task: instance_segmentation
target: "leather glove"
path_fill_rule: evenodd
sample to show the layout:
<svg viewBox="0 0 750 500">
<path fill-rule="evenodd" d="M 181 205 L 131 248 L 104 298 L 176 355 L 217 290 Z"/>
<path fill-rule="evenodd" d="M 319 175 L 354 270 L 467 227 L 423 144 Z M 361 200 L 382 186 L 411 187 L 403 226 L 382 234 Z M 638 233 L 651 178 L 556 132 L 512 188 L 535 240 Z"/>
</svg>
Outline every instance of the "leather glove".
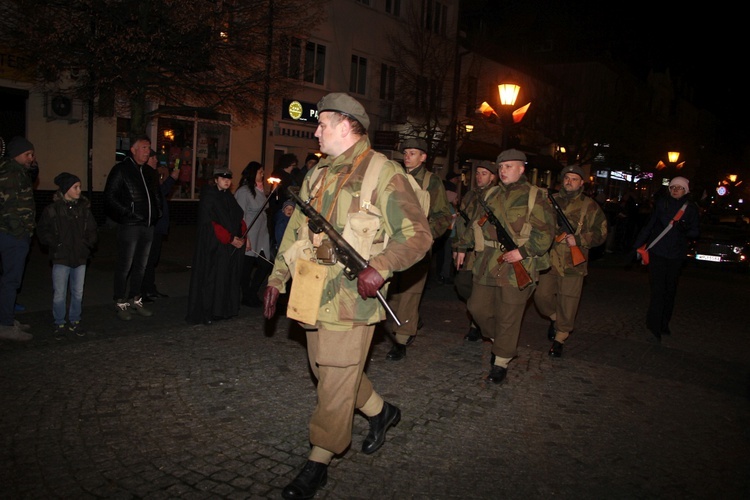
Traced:
<svg viewBox="0 0 750 500">
<path fill-rule="evenodd" d="M 378 271 L 370 266 L 368 266 L 358 274 L 357 290 L 360 296 L 364 299 L 370 297 L 374 297 L 377 295 L 377 291 L 381 288 L 385 281 Z"/>
<path fill-rule="evenodd" d="M 264 293 L 263 306 L 263 314 L 266 319 L 272 319 L 275 314 L 276 308 L 276 304 L 280 293 L 278 289 L 272 286 L 267 286 Z"/>
</svg>

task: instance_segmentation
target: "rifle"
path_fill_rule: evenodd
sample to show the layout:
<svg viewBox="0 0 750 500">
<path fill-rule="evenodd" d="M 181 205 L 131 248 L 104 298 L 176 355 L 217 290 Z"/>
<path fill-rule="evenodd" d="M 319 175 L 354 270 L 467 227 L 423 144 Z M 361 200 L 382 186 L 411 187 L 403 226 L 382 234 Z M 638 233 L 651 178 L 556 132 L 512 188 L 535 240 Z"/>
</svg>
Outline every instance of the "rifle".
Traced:
<svg viewBox="0 0 750 500">
<path fill-rule="evenodd" d="M 482 196 L 477 196 L 478 201 L 487 214 L 479 221 L 480 227 L 488 220 L 495 228 L 497 233 L 498 239 L 503 255 L 518 248 L 518 246 L 509 235 L 503 226 L 501 222 L 497 219 L 492 210 L 486 203 Z M 523 266 L 521 261 L 511 263 L 516 277 L 518 289 L 523 290 L 532 283 L 532 279 Z M 498 259 L 499 263 L 503 264 L 502 255 Z"/>
<path fill-rule="evenodd" d="M 308 218 L 308 227 L 313 233 L 318 234 L 322 232 L 326 234 L 334 246 L 334 251 L 339 262 L 343 264 L 345 277 L 350 280 L 354 280 L 362 270 L 364 270 L 369 264 L 336 230 L 320 213 L 310 206 L 309 201 L 304 201 L 299 195 L 299 187 L 291 186 L 286 189 L 290 196 L 296 203 Z M 402 326 L 402 322 L 398 318 L 378 289 L 376 297 L 394 321 L 397 326 Z"/>
<path fill-rule="evenodd" d="M 458 207 L 458 212 L 459 214 L 464 220 L 467 225 L 470 224 L 470 219 L 467 213 L 463 209 L 459 208 Z"/>
<path fill-rule="evenodd" d="M 564 232 L 556 237 L 554 241 L 559 242 L 563 240 L 567 234 L 574 235 L 575 231 L 562 209 L 554 198 L 551 192 L 547 193 L 548 198 L 558 215 L 558 219 L 563 227 Z M 573 265 L 576 266 L 586 261 L 586 259 L 580 247 L 576 246 L 573 246 L 568 248 L 570 248 Z"/>
</svg>

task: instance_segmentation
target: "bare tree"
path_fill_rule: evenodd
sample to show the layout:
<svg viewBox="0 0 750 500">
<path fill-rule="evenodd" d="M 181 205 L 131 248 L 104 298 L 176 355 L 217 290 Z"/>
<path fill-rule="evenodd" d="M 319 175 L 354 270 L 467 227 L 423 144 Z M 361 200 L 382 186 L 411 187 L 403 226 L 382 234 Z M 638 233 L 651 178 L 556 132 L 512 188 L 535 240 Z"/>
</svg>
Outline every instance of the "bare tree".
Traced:
<svg viewBox="0 0 750 500">
<path fill-rule="evenodd" d="M 147 106 L 148 101 L 174 107 L 198 107 L 231 114 L 236 123 L 252 122 L 263 116 L 268 98 L 283 94 L 296 81 L 286 78 L 289 69 L 282 64 L 289 46 L 281 41 L 293 36 L 303 39 L 320 20 L 325 1 L 285 0 L 4 0 L 0 5 L 0 42 L 25 57 L 43 89 L 62 88 L 72 96 L 87 100 L 98 99 L 100 109 L 111 103 L 123 103 L 130 113 L 132 134 L 143 133 L 152 113 Z"/>
<path fill-rule="evenodd" d="M 443 25 L 437 17 L 439 13 L 424 11 L 421 2 L 412 2 L 401 31 L 389 34 L 388 38 L 393 60 L 398 61 L 397 72 L 396 94 L 394 104 L 407 124 L 408 136 L 425 138 L 428 144 L 428 166 L 431 168 L 435 156 L 444 153 L 446 144 L 445 135 L 450 120 L 451 88 L 456 46 L 454 32 L 446 33 L 454 28 Z"/>
</svg>

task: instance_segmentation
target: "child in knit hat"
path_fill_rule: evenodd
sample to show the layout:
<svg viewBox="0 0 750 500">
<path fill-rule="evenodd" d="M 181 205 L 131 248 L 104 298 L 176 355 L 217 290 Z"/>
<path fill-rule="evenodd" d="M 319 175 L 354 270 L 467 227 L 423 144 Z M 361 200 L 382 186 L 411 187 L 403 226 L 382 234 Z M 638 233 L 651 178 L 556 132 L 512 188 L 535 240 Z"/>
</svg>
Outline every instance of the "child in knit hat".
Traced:
<svg viewBox="0 0 750 500">
<path fill-rule="evenodd" d="M 81 338 L 86 334 L 81 324 L 82 300 L 87 263 L 98 240 L 97 225 L 88 199 L 81 195 L 81 183 L 78 176 L 63 171 L 53 179 L 59 189 L 53 197 L 53 202 L 45 208 L 37 228 L 37 235 L 40 242 L 49 247 L 49 257 L 52 263 L 53 299 L 52 309 L 54 321 L 53 334 L 56 340 L 62 340 L 69 333 Z M 66 321 L 66 300 L 70 289 L 70 303 L 67 309 L 67 325 Z"/>
</svg>

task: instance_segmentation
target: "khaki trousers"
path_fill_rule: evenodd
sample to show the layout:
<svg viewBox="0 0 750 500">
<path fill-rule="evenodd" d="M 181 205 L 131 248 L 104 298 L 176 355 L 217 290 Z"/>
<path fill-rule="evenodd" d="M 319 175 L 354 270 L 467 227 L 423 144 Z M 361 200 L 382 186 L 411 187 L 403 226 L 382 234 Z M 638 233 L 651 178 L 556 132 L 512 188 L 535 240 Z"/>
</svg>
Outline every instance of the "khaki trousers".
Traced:
<svg viewBox="0 0 750 500">
<path fill-rule="evenodd" d="M 396 273 L 392 279 L 389 288 L 390 295 L 389 304 L 403 325 L 392 329 L 398 343 L 405 344 L 408 336 L 417 335 L 417 327 L 419 320 L 419 308 L 430 267 L 431 256 L 429 252 L 424 258 L 406 270 Z"/>
<path fill-rule="evenodd" d="M 584 278 L 583 276 L 569 276 L 565 277 L 545 273 L 540 275 L 539 281 L 534 296 L 534 301 L 540 313 L 546 317 L 555 316 L 556 332 L 569 333 L 573 330 L 579 304 Z"/>
<path fill-rule="evenodd" d="M 309 424 L 310 444 L 338 454 L 343 453 L 351 442 L 354 410 L 363 407 L 374 393 L 372 385 L 364 371 L 375 325 L 360 325 L 348 331 L 332 331 L 321 328 L 307 331 L 307 347 L 309 363 L 313 373 L 317 380 L 317 403 Z"/>
<path fill-rule="evenodd" d="M 529 298 L 535 288 L 533 284 L 522 291 L 514 286 L 487 286 L 474 283 L 472 291 L 467 303 L 467 307 L 472 316 L 474 321 L 480 328 L 483 335 L 494 339 L 492 353 L 497 357 L 510 359 L 517 355 L 517 345 L 524 312 Z"/>
</svg>

